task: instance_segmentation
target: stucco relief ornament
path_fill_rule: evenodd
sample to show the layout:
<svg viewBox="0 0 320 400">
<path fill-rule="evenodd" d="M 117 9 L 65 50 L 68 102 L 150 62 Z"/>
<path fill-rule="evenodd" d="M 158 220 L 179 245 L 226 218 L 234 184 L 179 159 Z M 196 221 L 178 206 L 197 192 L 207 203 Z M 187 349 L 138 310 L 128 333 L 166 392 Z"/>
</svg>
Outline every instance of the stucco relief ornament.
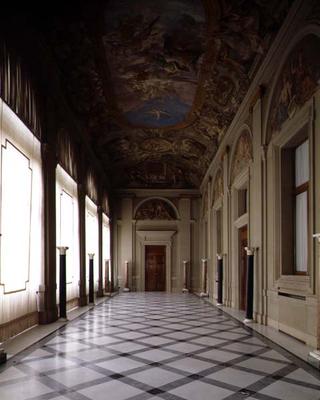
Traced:
<svg viewBox="0 0 320 400">
<path fill-rule="evenodd" d="M 253 158 L 252 146 L 252 142 L 249 133 L 245 132 L 240 137 L 238 141 L 233 161 L 231 178 L 232 176 L 232 181 L 249 165 Z"/>
<path fill-rule="evenodd" d="M 282 126 L 287 119 L 292 119 L 297 110 L 303 106 L 312 96 L 319 86 L 320 74 L 319 69 L 320 65 L 319 46 L 319 39 L 311 35 L 307 35 L 291 53 L 282 69 L 274 92 L 270 114 L 269 133 L 269 137 L 275 133 L 281 131 Z"/>
<path fill-rule="evenodd" d="M 208 189 L 207 187 L 203 195 L 203 208 L 202 212 L 203 218 L 206 214 L 208 209 Z"/>
<path fill-rule="evenodd" d="M 213 187 L 212 206 L 213 206 L 216 201 L 223 195 L 223 178 L 221 169 L 219 169 L 216 176 Z"/>
<path fill-rule="evenodd" d="M 175 214 L 170 205 L 162 200 L 158 199 L 154 199 L 146 202 L 142 204 L 136 213 L 136 220 L 171 220 L 175 219 Z"/>
<path fill-rule="evenodd" d="M 167 140 L 154 138 L 150 138 L 141 143 L 141 148 L 146 152 L 150 153 L 157 152 L 161 153 L 166 152 L 172 152 L 172 144 Z"/>
</svg>

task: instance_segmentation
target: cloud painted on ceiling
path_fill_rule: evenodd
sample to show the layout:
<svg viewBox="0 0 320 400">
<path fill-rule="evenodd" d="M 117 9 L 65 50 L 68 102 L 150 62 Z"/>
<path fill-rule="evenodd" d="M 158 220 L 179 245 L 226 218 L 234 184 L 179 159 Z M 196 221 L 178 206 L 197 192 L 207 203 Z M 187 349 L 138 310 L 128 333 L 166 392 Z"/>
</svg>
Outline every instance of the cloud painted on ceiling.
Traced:
<svg viewBox="0 0 320 400">
<path fill-rule="evenodd" d="M 126 118 L 129 123 L 135 126 L 158 128 L 176 125 L 183 122 L 191 110 L 196 95 L 203 56 L 205 49 L 205 29 L 206 25 L 204 11 L 201 1 L 189 0 L 168 0 L 157 2 L 150 0 L 120 0 L 107 4 L 105 16 L 105 30 L 103 40 L 119 110 Z"/>
</svg>

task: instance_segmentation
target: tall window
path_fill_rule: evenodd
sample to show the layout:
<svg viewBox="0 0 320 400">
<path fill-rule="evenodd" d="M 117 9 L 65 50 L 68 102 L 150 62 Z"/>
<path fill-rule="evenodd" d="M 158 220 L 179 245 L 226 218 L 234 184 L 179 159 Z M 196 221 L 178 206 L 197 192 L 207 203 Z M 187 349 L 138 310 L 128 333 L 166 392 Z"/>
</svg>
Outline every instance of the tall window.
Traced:
<svg viewBox="0 0 320 400">
<path fill-rule="evenodd" d="M 0 230 L 1 234 L 0 247 L 0 325 L 26 314 L 32 313 L 37 310 L 36 292 L 43 281 L 43 232 L 42 228 L 43 208 L 42 202 L 43 192 L 41 168 L 41 145 L 39 141 L 10 108 L 0 99 Z"/>
<path fill-rule="evenodd" d="M 300 274 L 305 274 L 308 269 L 308 201 L 309 179 L 309 141 L 307 140 L 295 148 L 295 188 L 294 192 L 295 212 L 295 244 L 294 248 L 295 252 L 295 273 Z"/>
<path fill-rule="evenodd" d="M 109 282 L 110 280 L 111 276 L 111 272 L 110 251 L 110 230 L 109 219 L 104 213 L 103 216 L 103 280 L 105 283 L 106 265 L 108 266 L 108 270 Z"/>
<path fill-rule="evenodd" d="M 94 202 L 90 200 L 88 196 L 86 196 L 86 248 L 87 266 L 88 264 L 88 254 L 93 253 L 94 255 L 94 280 L 95 292 L 98 288 L 99 274 L 99 253 L 98 232 L 99 232 L 97 207 Z M 87 267 L 87 282 L 89 279 L 89 270 Z M 88 284 L 87 289 L 88 291 Z"/>
<path fill-rule="evenodd" d="M 308 256 L 309 236 L 308 232 L 309 210 L 309 146 L 309 141 L 301 139 L 305 135 L 298 135 L 285 147 L 281 151 L 281 252 L 282 275 L 303 275 L 307 274 L 308 268 Z"/>
<path fill-rule="evenodd" d="M 56 240 L 57 246 L 68 247 L 66 258 L 67 260 L 67 300 L 71 300 L 79 296 L 79 287 L 78 285 L 80 264 L 79 257 L 78 209 L 77 190 L 77 184 L 59 164 L 56 170 Z M 59 253 L 57 249 L 57 301 L 59 301 Z"/>
<path fill-rule="evenodd" d="M 222 210 L 220 209 L 216 211 L 216 225 L 217 243 L 217 253 L 220 254 L 221 254 L 222 250 Z"/>
</svg>

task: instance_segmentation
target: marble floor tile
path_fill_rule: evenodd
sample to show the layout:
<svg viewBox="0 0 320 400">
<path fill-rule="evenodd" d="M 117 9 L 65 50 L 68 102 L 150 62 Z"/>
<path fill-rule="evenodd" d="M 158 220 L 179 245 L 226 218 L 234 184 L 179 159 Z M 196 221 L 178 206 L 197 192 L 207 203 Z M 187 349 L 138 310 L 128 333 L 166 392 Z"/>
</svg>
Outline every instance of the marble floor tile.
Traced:
<svg viewBox="0 0 320 400">
<path fill-rule="evenodd" d="M 223 400 L 320 400 L 320 373 L 305 367 L 302 362 L 296 361 L 284 351 L 279 352 L 270 342 L 266 343 L 258 336 L 217 308 L 190 294 L 150 293 L 121 294 L 101 304 L 27 350 L 9 360 L 6 366 L 0 368 L 0 400 L 103 400 L 107 399 L 116 400 Z"/>
</svg>

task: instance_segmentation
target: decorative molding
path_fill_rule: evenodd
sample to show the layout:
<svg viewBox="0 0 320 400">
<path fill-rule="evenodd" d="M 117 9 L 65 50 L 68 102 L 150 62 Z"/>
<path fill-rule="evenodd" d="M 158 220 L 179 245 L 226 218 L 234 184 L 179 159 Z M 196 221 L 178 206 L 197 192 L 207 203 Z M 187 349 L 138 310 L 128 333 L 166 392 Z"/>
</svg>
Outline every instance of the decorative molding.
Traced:
<svg viewBox="0 0 320 400">
<path fill-rule="evenodd" d="M 177 231 L 175 230 L 160 231 L 154 230 L 145 230 L 141 231 L 136 231 L 138 237 L 142 240 L 146 242 L 150 241 L 154 241 L 171 240 L 171 239 Z"/>
<path fill-rule="evenodd" d="M 231 167 L 231 183 L 233 183 L 236 177 L 251 163 L 253 159 L 253 155 L 252 140 L 250 133 L 245 129 L 241 134 L 236 144 L 235 150 L 233 155 Z"/>
<path fill-rule="evenodd" d="M 27 290 L 27 285 L 30 280 L 30 259 L 31 231 L 32 210 L 33 176 L 33 171 L 31 167 L 31 161 L 29 157 L 20 149 L 8 139 L 5 139 L 5 145 L 1 145 L 1 172 L 0 179 L 2 187 L 3 185 L 3 173 L 4 167 L 3 163 L 4 159 L 4 150 L 8 150 L 8 144 L 24 158 L 26 159 L 27 167 L 29 171 L 30 175 L 29 177 L 30 181 L 30 185 L 29 189 L 30 191 L 29 208 L 29 232 L 28 245 L 27 274 L 26 278 L 27 278 L 24 282 L 24 286 L 13 290 L 6 290 L 6 282 L 4 282 L 2 274 L 3 270 L 2 260 L 3 244 L 3 239 L 1 240 L 0 251 L 1 258 L 0 261 L 0 284 L 3 288 L 3 292 L 5 295 L 19 292 Z M 1 207 L 0 211 L 1 229 L 1 237 L 3 234 L 3 227 L 2 225 L 3 219 L 2 215 L 3 211 L 3 186 L 1 192 Z M 22 195 L 26 196 L 27 192 Z"/>
<path fill-rule="evenodd" d="M 205 190 L 203 194 L 202 201 L 202 217 L 204 218 L 208 210 L 209 199 L 208 198 L 209 191 L 208 190 L 208 182 L 207 182 Z"/>
<path fill-rule="evenodd" d="M 173 230 L 171 231 L 167 231 L 136 231 L 137 237 L 140 243 L 140 253 L 141 273 L 140 282 L 141 290 L 144 290 L 145 286 L 145 250 L 146 246 L 151 245 L 159 245 L 166 246 L 166 291 L 171 292 L 171 282 L 173 278 L 171 277 L 172 265 L 172 241 L 173 237 L 177 232 Z"/>
<path fill-rule="evenodd" d="M 149 198 L 139 203 L 134 213 L 134 220 L 175 220 L 179 219 L 178 211 L 174 204 L 168 200 L 163 198 L 153 197 L 155 198 Z"/>
<path fill-rule="evenodd" d="M 275 81 L 271 104 L 268 116 L 267 135 L 268 143 L 274 135 L 280 132 L 285 121 L 293 118 L 296 113 L 314 94 L 319 86 L 320 71 L 319 73 L 320 56 L 319 54 L 320 40 L 315 34 L 309 33 L 293 46 L 282 65 L 279 73 Z"/>
<path fill-rule="evenodd" d="M 235 228 L 239 229 L 247 225 L 248 225 L 249 219 L 248 213 L 244 214 L 234 221 L 234 224 Z"/>
<path fill-rule="evenodd" d="M 212 191 L 212 202 L 211 207 L 222 197 L 224 192 L 224 188 L 223 171 L 221 167 L 220 167 L 217 172 L 214 181 Z"/>
<path fill-rule="evenodd" d="M 255 106 L 258 100 L 260 100 L 264 95 L 266 91 L 266 89 L 263 85 L 259 85 L 252 97 L 250 104 L 249 111 L 249 113 L 252 113 Z"/>
</svg>

